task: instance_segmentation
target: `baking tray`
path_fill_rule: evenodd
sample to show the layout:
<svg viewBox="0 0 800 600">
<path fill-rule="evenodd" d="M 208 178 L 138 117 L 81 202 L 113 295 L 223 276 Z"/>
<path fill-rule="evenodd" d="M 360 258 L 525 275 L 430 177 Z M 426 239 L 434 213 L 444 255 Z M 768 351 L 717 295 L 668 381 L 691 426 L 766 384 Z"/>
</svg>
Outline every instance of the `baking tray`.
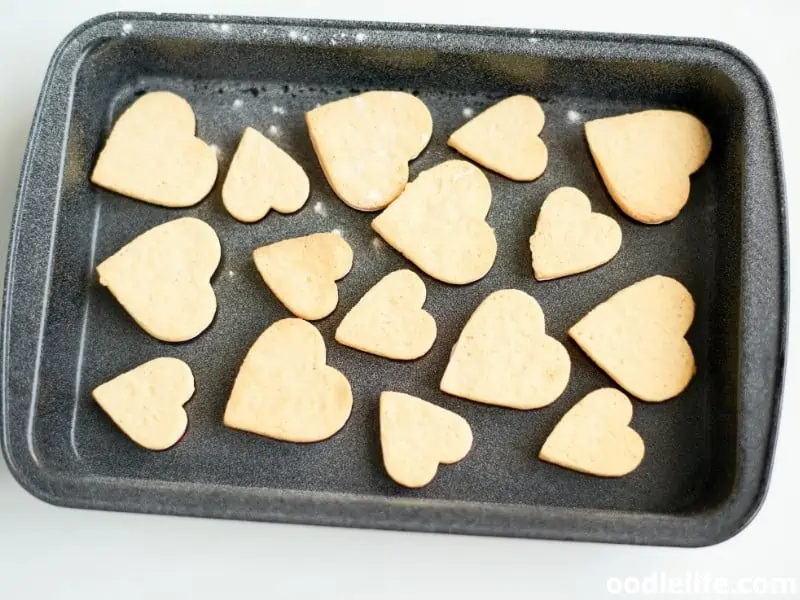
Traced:
<svg viewBox="0 0 800 600">
<path fill-rule="evenodd" d="M 752 63 L 736 50 L 712 41 L 509 29 L 115 13 L 93 19 L 70 34 L 55 53 L 43 87 L 22 172 L 8 260 L 3 318 L 2 393 L 3 448 L 13 475 L 35 496 L 58 505 L 168 514 L 426 531 L 685 546 L 708 545 L 728 538 L 748 523 L 764 498 L 773 454 L 784 365 L 787 310 L 787 258 L 783 184 L 774 109 L 766 81 Z M 332 333 L 345 313 L 383 274 L 407 264 L 399 254 L 374 239 L 369 215 L 349 209 L 332 194 L 314 155 L 301 115 L 313 106 L 368 89 L 408 89 L 427 103 L 435 121 L 432 143 L 411 166 L 412 176 L 455 154 L 444 141 L 471 114 L 512 93 L 528 93 L 541 100 L 547 120 L 542 134 L 551 155 L 545 174 L 533 183 L 515 183 L 488 173 L 494 196 L 488 219 L 500 239 L 496 263 L 484 280 L 455 288 L 424 277 L 440 334 L 429 355 L 404 365 L 334 344 Z M 688 337 L 697 357 L 698 373 L 683 395 L 662 404 L 635 403 L 634 427 L 646 441 L 647 453 L 642 465 L 628 477 L 608 480 L 578 474 L 536 460 L 547 434 L 571 405 L 589 391 L 613 383 L 567 339 L 567 328 L 612 293 L 653 273 L 677 277 L 694 295 L 698 311 Z M 236 372 L 249 346 L 269 323 L 289 315 L 262 283 L 249 255 L 255 247 L 291 236 L 337 229 L 356 252 L 353 270 L 340 284 L 340 308 L 318 324 L 329 349 L 329 362 L 352 382 L 355 404 L 349 423 L 328 442 L 306 445 L 283 443 L 224 428 L 221 418 Z M 545 311 L 548 332 L 566 345 L 574 365 L 568 388 L 558 401 L 541 410 L 517 411 L 476 404 L 442 394 L 437 386 L 452 346 L 469 315 L 488 292 L 510 286 L 533 294 Z M 98 283 L 93 267 L 133 237 L 159 223 L 188 214 L 208 221 L 220 235 L 224 257 L 212 282 L 220 305 L 213 326 L 192 342 L 170 346 L 147 336 Z M 587 150 L 582 121 L 649 107 L 676 107 L 697 114 L 711 129 L 714 151 L 693 179 L 690 201 L 678 218 L 664 226 L 645 226 L 625 218 L 608 197 Z M 160 88 L 186 96 L 197 114 L 199 136 L 220 149 L 220 178 L 209 198 L 194 208 L 178 210 L 150 206 L 92 186 L 87 177 L 113 121 L 136 96 Z M 474 428 L 475 446 L 466 460 L 442 469 L 431 485 L 415 492 L 395 486 L 382 469 L 377 426 L 377 399 L 381 390 L 406 391 L 464 415 Z M 163 453 L 145 452 L 126 439 L 91 401 L 90 390 L 100 383 L 159 354 L 185 359 L 196 375 L 197 393 L 187 406 L 190 425 L 183 442 Z M 623 249 L 609 265 L 579 276 L 539 283 L 533 279 L 527 242 L 544 196 L 563 184 L 576 186 L 588 193 L 595 210 L 614 216 L 623 229 Z M 220 200 L 221 183 L 241 133 L 248 124 L 272 135 L 309 173 L 312 192 L 306 207 L 293 216 L 271 215 L 255 225 L 240 224 L 226 214 Z"/>
</svg>

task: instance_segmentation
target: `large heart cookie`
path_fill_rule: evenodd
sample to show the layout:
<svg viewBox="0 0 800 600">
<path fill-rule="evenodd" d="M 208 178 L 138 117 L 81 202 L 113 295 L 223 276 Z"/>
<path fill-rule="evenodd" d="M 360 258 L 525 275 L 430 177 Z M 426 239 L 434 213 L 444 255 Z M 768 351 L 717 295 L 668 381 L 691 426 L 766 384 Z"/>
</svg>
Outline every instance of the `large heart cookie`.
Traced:
<svg viewBox="0 0 800 600">
<path fill-rule="evenodd" d="M 95 388 L 92 393 L 96 402 L 131 440 L 143 447 L 152 450 L 164 450 L 176 444 L 184 434 L 188 421 L 183 405 L 189 401 L 195 390 L 193 375 L 188 365 L 176 358 L 162 357 L 147 362 Z"/>
<path fill-rule="evenodd" d="M 491 189 L 487 178 L 477 167 L 465 161 L 450 160 L 421 173 L 387 209 L 372 221 L 372 227 L 388 243 L 430 276 L 450 284 L 466 284 L 480 279 L 489 271 L 495 260 L 497 245 L 493 231 L 485 221 L 491 202 Z"/>
<path fill-rule="evenodd" d="M 570 372 L 570 360 L 566 349 L 556 340 L 546 335 L 544 314 L 535 299 L 519 290 L 507 289 L 492 293 L 480 304 L 468 321 L 453 349 L 440 386 L 444 392 L 478 402 L 518 409 L 532 409 L 545 406 L 556 400 L 566 388 Z"/>
<path fill-rule="evenodd" d="M 353 208 L 364 211 L 375 211 L 384 208 L 401 193 L 408 181 L 408 162 L 417 157 L 429 142 L 432 132 L 432 119 L 429 111 L 422 101 L 409 93 L 393 91 L 373 91 L 325 104 L 306 113 L 306 121 L 314 148 L 329 184 L 340 199 Z"/>
<path fill-rule="evenodd" d="M 294 315 L 309 320 L 321 319 L 332 313 L 338 303 L 338 292 L 336 281 L 344 277 L 352 268 L 353 252 L 348 243 L 340 236 L 333 233 L 319 233 L 285 240 L 256 249 L 253 253 L 254 262 L 265 283 L 275 295 Z"/>
<path fill-rule="evenodd" d="M 195 136 L 196 123 L 193 110 L 186 100 L 170 92 L 159 91 L 146 94 L 134 102 L 117 120 L 91 174 L 91 181 L 97 185 L 145 202 L 170 207 L 186 207 L 198 203 L 209 193 L 216 179 L 218 166 L 216 154 L 212 148 Z"/>
<path fill-rule="evenodd" d="M 644 401 L 659 402 L 675 397 L 687 387 L 696 370 L 693 352 L 684 337 L 694 318 L 695 305 L 691 295 L 682 284 L 670 277 L 654 276 L 638 282 L 618 292 L 590 312 L 569 329 L 569 334 L 577 343 L 611 378 L 632 395 Z"/>
<path fill-rule="evenodd" d="M 237 376 L 224 415 L 224 424 L 229 427 L 250 432 L 280 440 L 298 442 L 315 442 L 329 438 L 342 428 L 349 417 L 353 402 L 351 388 L 346 378 L 338 371 L 326 365 L 326 351 L 323 338 L 313 325 L 300 319 L 290 318 L 276 322 L 260 335 L 247 354 Z"/>
<path fill-rule="evenodd" d="M 460 153 L 489 169 L 513 180 L 522 181 L 531 181 L 539 177 L 545 170 L 548 159 L 547 148 L 539 136 L 544 125 L 545 119 L 544 113 L 536 100 L 528 96 L 516 95 L 505 99 L 489 108 L 455 131 L 448 140 L 448 144 Z"/>
<path fill-rule="evenodd" d="M 179 342 L 194 338 L 210 325 L 216 312 L 216 298 L 210 280 L 220 261 L 221 251 L 219 239 L 211 227 L 199 219 L 187 217 L 174 220 L 152 228 L 139 236 L 97 266 L 100 284 L 107 287 L 134 320 L 150 335 L 162 341 Z"/>
<path fill-rule="evenodd" d="M 272 209 L 284 214 L 298 211 L 305 203 L 309 194 L 309 180 L 302 167 L 284 151 L 255 129 L 248 127 L 243 134 L 233 158 L 222 189 L 223 204 L 229 213 L 237 220 L 248 223 L 260 220 Z"/>
<path fill-rule="evenodd" d="M 602 178 L 611 196 L 626 214 L 643 223 L 658 224 L 675 218 L 688 200 L 690 189 L 689 176 L 698 170 L 706 160 L 711 148 L 711 139 L 708 129 L 695 117 L 684 112 L 665 110 L 650 110 L 641 112 L 590 121 L 585 124 L 585 131 L 590 150 Z"/>
<path fill-rule="evenodd" d="M 335 339 L 340 343 L 362 351 L 393 359 L 410 360 L 424 355 L 432 346 L 437 334 L 436 322 L 431 315 L 422 309 L 426 296 L 426 288 L 421 278 L 410 270 L 398 270 L 385 276 L 363 296 L 344 318 L 336 331 Z"/>
<path fill-rule="evenodd" d="M 633 412 L 631 401 L 621 392 L 612 388 L 603 388 L 590 393 L 571 408 L 562 418 L 548 437 L 539 454 L 540 459 L 580 472 L 606 477 L 618 477 L 630 473 L 641 463 L 645 452 L 644 442 L 638 433 L 629 427 Z"/>
<path fill-rule="evenodd" d="M 621 246 L 622 236 L 620 227 L 614 219 L 604 215 L 591 212 L 591 204 L 585 194 L 576 188 L 562 187 L 549 194 L 542 205 L 534 233 L 530 240 L 533 270 L 537 280 L 547 280 L 583 272 L 604 264 L 616 255 Z"/>
<path fill-rule="evenodd" d="M 471 449 L 473 438 L 471 429 L 467 421 L 457 414 L 413 396 L 396 392 L 383 392 L 380 397 L 380 435 L 384 465 L 389 476 L 400 485 L 411 488 L 423 487 L 433 480 L 440 464 L 453 464 L 463 459 Z"/>
</svg>

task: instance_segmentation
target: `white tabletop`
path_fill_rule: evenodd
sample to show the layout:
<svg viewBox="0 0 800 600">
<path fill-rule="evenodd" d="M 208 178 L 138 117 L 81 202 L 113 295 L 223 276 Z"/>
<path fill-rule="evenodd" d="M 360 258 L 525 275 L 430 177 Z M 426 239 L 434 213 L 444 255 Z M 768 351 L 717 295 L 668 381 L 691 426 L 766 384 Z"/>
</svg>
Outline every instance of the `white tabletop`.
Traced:
<svg viewBox="0 0 800 600">
<path fill-rule="evenodd" d="M 18 486 L 0 460 L 0 597 L 12 600 L 32 598 L 98 600 L 204 598 L 358 598 L 450 597 L 599 598 L 608 595 L 609 578 L 630 579 L 629 590 L 645 584 L 644 592 L 656 590 L 668 576 L 693 581 L 717 577 L 740 594 L 775 583 L 774 577 L 794 577 L 794 590 L 800 596 L 800 473 L 800 374 L 788 369 L 781 428 L 770 492 L 761 511 L 749 527 L 729 542 L 699 550 L 672 549 L 399 533 L 109 513 L 56 508 L 32 498 Z M 4 265 L 8 231 L 21 160 L 44 71 L 57 42 L 76 24 L 103 11 L 126 10 L 356 19 L 629 32 L 713 37 L 737 46 L 753 58 L 767 76 L 776 97 L 790 199 L 800 188 L 800 111 L 794 108 L 794 94 L 800 94 L 800 3 L 793 0 L 670 0 L 666 2 L 595 0 L 526 1 L 522 0 L 457 1 L 282 0 L 0 0 L 0 261 Z M 800 319 L 793 319 L 788 364 L 797 366 Z M 800 214 L 790 211 L 790 231 L 800 237 Z M 792 264 L 792 280 L 800 281 L 798 261 Z M 796 308 L 800 290 L 794 290 L 791 304 Z"/>
</svg>

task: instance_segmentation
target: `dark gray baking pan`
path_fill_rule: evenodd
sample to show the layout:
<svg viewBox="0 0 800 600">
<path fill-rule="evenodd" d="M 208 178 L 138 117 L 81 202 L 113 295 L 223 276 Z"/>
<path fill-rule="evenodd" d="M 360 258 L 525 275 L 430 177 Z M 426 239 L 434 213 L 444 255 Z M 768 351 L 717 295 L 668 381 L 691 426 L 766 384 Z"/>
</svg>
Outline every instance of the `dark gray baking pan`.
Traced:
<svg viewBox="0 0 800 600">
<path fill-rule="evenodd" d="M 764 498 L 773 454 L 783 375 L 787 310 L 787 258 L 783 184 L 774 110 L 766 82 L 747 57 L 717 42 L 617 35 L 385 24 L 119 14 L 97 18 L 77 28 L 58 48 L 46 77 L 22 172 L 8 261 L 3 318 L 2 393 L 3 448 L 13 475 L 35 496 L 58 505 L 154 513 L 453 533 L 686 546 L 710 545 L 732 536 L 749 522 Z M 426 102 L 435 120 L 432 143 L 411 166 L 412 176 L 455 154 L 444 141 L 469 115 L 512 93 L 528 93 L 541 100 L 547 120 L 542 134 L 551 155 L 545 175 L 533 183 L 515 183 L 489 173 L 494 199 L 488 219 L 500 239 L 496 263 L 484 280 L 459 288 L 425 278 L 440 334 L 431 352 L 420 360 L 402 364 L 345 348 L 332 341 L 334 328 L 362 294 L 388 271 L 409 265 L 398 253 L 377 241 L 368 224 L 374 215 L 355 212 L 337 199 L 326 184 L 305 129 L 303 113 L 316 105 L 369 89 L 407 89 Z M 224 428 L 221 417 L 237 370 L 249 346 L 269 323 L 289 315 L 262 283 L 250 257 L 253 248 L 291 236 L 338 229 L 355 250 L 354 270 L 340 282 L 340 305 L 333 315 L 318 323 L 329 349 L 329 361 L 351 381 L 356 405 L 347 426 L 329 441 L 305 446 L 279 442 Z M 698 374 L 682 395 L 662 404 L 635 403 L 634 426 L 646 442 L 646 459 L 629 477 L 607 480 L 579 474 L 537 460 L 538 449 L 559 418 L 585 393 L 613 382 L 566 337 L 567 328 L 610 294 L 654 273 L 676 277 L 693 293 L 697 315 L 688 337 L 697 357 Z M 442 394 L 437 387 L 451 348 L 469 315 L 488 293 L 507 286 L 530 292 L 544 308 L 549 334 L 565 343 L 574 365 L 568 388 L 558 402 L 537 411 L 517 411 L 476 404 Z M 222 241 L 223 259 L 213 281 L 220 307 L 213 325 L 194 341 L 176 345 L 160 343 L 141 331 L 97 280 L 93 267 L 135 236 L 157 224 L 189 214 L 211 223 Z M 711 129 L 714 151 L 693 179 L 690 201 L 678 218 L 662 226 L 643 226 L 624 217 L 607 195 L 585 144 L 582 121 L 650 107 L 676 107 L 697 114 Z M 153 207 L 92 186 L 87 177 L 115 117 L 147 90 L 172 90 L 188 99 L 196 112 L 200 137 L 220 149 L 220 180 L 206 201 L 185 211 Z M 413 393 L 465 416 L 474 429 L 474 450 L 461 464 L 442 467 L 433 483 L 418 492 L 399 488 L 383 472 L 378 436 L 377 399 L 382 389 Z M 187 407 L 190 424 L 184 439 L 170 450 L 154 454 L 134 446 L 93 403 L 89 392 L 100 383 L 160 354 L 182 358 L 195 372 L 197 392 Z M 596 210 L 613 216 L 623 226 L 623 250 L 606 266 L 579 276 L 539 283 L 533 280 L 527 241 L 542 202 L 549 191 L 566 184 L 586 190 Z M 291 153 L 309 173 L 312 193 L 306 206 L 294 216 L 272 214 L 255 225 L 238 224 L 222 208 L 219 188 L 244 127 L 255 125 Z"/>
</svg>

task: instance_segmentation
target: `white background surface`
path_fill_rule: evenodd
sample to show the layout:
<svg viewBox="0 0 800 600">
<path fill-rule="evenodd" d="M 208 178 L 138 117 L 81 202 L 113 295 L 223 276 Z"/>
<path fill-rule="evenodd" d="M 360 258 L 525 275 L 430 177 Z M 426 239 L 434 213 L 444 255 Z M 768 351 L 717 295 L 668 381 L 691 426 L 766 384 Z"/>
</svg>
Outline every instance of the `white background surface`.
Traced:
<svg viewBox="0 0 800 600">
<path fill-rule="evenodd" d="M 0 460 L 0 598 L 162 599 L 190 598 L 404 598 L 408 597 L 507 598 L 605 598 L 608 577 L 645 577 L 656 571 L 684 578 L 686 573 L 727 577 L 733 586 L 739 577 L 795 576 L 800 593 L 800 474 L 797 467 L 800 456 L 800 378 L 797 359 L 800 325 L 794 309 L 780 440 L 770 493 L 759 515 L 742 534 L 719 546 L 695 550 L 634 547 L 383 532 L 91 512 L 51 507 L 31 497 L 16 484 Z M 9 221 L 28 130 L 45 69 L 56 44 L 78 23 L 96 14 L 113 10 L 139 10 L 402 21 L 669 34 L 719 38 L 738 47 L 752 57 L 768 77 L 776 97 L 785 162 L 792 237 L 800 236 L 800 221 L 790 199 L 800 188 L 800 113 L 795 106 L 800 87 L 800 3 L 793 0 L 632 2 L 587 0 L 490 0 L 462 2 L 350 0 L 327 1 L 221 0 L 0 0 L 0 259 L 4 265 Z M 800 281 L 799 260 L 792 263 L 792 279 Z M 791 306 L 796 309 L 800 291 L 795 287 Z"/>
</svg>

